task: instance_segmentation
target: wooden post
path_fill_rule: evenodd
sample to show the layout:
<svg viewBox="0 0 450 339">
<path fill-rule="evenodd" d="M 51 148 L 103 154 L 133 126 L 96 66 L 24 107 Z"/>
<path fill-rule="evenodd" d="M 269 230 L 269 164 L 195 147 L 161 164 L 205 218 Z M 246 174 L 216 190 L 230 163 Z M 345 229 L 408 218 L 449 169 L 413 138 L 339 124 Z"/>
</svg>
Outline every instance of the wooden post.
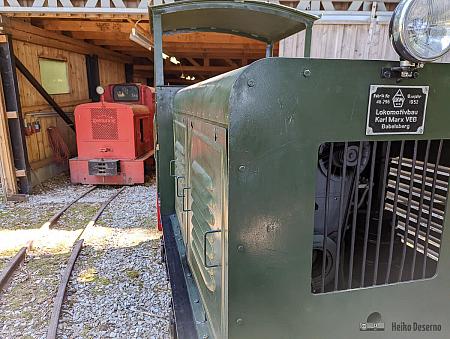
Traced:
<svg viewBox="0 0 450 339">
<path fill-rule="evenodd" d="M 125 71 L 126 83 L 132 83 L 134 82 L 134 78 L 133 74 L 134 72 L 134 68 L 133 64 L 125 64 Z"/>
<path fill-rule="evenodd" d="M 13 157 L 12 152 L 11 143 L 8 124 L 8 113 L 5 107 L 3 89 L 0 85 L 0 162 L 1 179 L 3 190 L 3 194 L 7 197 L 18 193 L 18 187 L 16 177 Z M 1 75 L 0 77 L 0 83 L 1 85 Z"/>
<path fill-rule="evenodd" d="M 20 99 L 16 71 L 12 42 L 10 36 L 2 35 L 0 42 L 0 65 L 1 83 L 3 92 L 4 106 L 10 117 L 7 121 L 9 130 L 10 146 L 12 150 L 14 166 L 16 170 L 25 170 L 25 176 L 17 177 L 19 193 L 24 194 L 30 194 L 32 190 L 30 168 L 24 132 L 24 121 L 22 116 Z"/>
<path fill-rule="evenodd" d="M 96 102 L 100 101 L 100 97 L 96 90 L 99 85 L 100 87 L 100 79 L 99 68 L 98 55 L 86 55 L 86 63 L 88 83 L 89 96 L 92 101 Z"/>
</svg>

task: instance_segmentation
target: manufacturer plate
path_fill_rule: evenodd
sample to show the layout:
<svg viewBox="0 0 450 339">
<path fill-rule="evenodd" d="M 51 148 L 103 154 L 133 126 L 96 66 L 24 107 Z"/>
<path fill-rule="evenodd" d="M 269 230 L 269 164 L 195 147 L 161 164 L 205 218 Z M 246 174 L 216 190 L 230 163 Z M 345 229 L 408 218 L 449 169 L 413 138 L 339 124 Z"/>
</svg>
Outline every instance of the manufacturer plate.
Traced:
<svg viewBox="0 0 450 339">
<path fill-rule="evenodd" d="M 429 86 L 398 86 L 370 85 L 370 91 L 366 135 L 408 134 L 423 134 L 424 132 L 427 103 L 429 90 Z"/>
</svg>

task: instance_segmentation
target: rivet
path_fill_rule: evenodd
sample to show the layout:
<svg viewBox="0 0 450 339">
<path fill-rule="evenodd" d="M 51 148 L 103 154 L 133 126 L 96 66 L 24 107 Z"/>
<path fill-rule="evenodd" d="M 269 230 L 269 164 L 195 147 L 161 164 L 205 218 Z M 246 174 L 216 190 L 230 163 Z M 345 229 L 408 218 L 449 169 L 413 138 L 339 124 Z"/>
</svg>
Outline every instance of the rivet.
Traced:
<svg viewBox="0 0 450 339">
<path fill-rule="evenodd" d="M 188 277 L 191 277 L 192 275 L 189 271 L 187 274 Z"/>
<path fill-rule="evenodd" d="M 206 334 L 204 334 L 202 338 L 204 339 L 208 339 L 210 337 Z"/>
<path fill-rule="evenodd" d="M 236 321 L 236 323 L 239 327 L 240 326 L 243 324 L 243 319 L 242 318 L 238 318 Z"/>
<path fill-rule="evenodd" d="M 194 302 L 195 303 L 199 303 L 199 299 L 195 299 Z"/>
<path fill-rule="evenodd" d="M 254 87 L 256 83 L 255 80 L 251 79 L 250 78 L 247 83 L 249 87 Z"/>
<path fill-rule="evenodd" d="M 242 245 L 238 245 L 237 249 L 239 253 L 240 252 L 243 252 L 244 250 L 244 246 Z"/>
<path fill-rule="evenodd" d="M 311 71 L 309 69 L 305 69 L 303 73 L 304 77 L 310 77 L 311 75 Z"/>
<path fill-rule="evenodd" d="M 245 171 L 245 167 L 246 166 L 242 165 L 240 166 L 239 166 L 238 170 L 241 172 Z"/>
</svg>

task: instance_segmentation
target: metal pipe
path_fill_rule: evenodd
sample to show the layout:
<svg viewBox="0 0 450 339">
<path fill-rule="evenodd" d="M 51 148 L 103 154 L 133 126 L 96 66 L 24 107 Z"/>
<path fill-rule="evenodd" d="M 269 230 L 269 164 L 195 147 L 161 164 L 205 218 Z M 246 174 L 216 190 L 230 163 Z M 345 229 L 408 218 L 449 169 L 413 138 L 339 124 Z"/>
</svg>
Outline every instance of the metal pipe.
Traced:
<svg viewBox="0 0 450 339">
<path fill-rule="evenodd" d="M 266 47 L 266 58 L 272 57 L 273 55 L 273 43 L 269 43 L 271 44 L 267 44 Z"/>
<path fill-rule="evenodd" d="M 389 246 L 389 254 L 387 270 L 385 279 L 385 283 L 388 284 L 390 277 L 390 273 L 392 266 L 394 246 L 395 237 L 395 233 L 397 218 L 398 198 L 399 194 L 400 176 L 397 176 L 395 187 L 394 200 L 393 210 L 392 212 L 393 214 L 391 224 L 391 230 Z M 400 173 L 403 160 L 405 144 L 404 139 L 401 143 L 399 158 L 398 162 L 397 173 Z"/>
<path fill-rule="evenodd" d="M 304 56 L 305 58 L 309 58 L 311 57 L 311 53 L 312 35 L 312 27 L 314 27 L 310 24 L 309 23 L 306 27 L 305 36 Z"/>
<path fill-rule="evenodd" d="M 420 196 L 418 211 L 417 221 L 416 232 L 414 240 L 414 245 L 413 257 L 411 267 L 411 271 L 410 280 L 414 279 L 415 270 L 417 254 L 418 249 L 419 231 L 421 227 L 421 222 L 423 210 L 423 206 L 425 193 L 426 182 L 427 178 L 428 162 L 430 150 L 431 142 L 432 141 L 428 140 L 426 150 L 422 176 L 422 186 Z M 431 213 L 431 210 L 428 211 Z"/>
<path fill-rule="evenodd" d="M 161 15 L 154 14 L 153 17 L 152 24 L 154 43 L 154 75 L 155 87 L 160 86 L 164 86 L 164 72 L 162 42 L 162 38 L 163 34 L 162 29 Z"/>
<path fill-rule="evenodd" d="M 372 152 L 372 157 L 370 170 L 369 189 L 367 204 L 366 216 L 365 225 L 364 240 L 363 255 L 361 272 L 361 276 L 360 287 L 364 287 L 365 276 L 366 266 L 367 255 L 368 241 L 370 222 L 371 213 L 372 205 L 372 200 L 374 181 L 374 175 L 376 156 L 377 146 L 377 142 L 374 142 Z"/>
</svg>

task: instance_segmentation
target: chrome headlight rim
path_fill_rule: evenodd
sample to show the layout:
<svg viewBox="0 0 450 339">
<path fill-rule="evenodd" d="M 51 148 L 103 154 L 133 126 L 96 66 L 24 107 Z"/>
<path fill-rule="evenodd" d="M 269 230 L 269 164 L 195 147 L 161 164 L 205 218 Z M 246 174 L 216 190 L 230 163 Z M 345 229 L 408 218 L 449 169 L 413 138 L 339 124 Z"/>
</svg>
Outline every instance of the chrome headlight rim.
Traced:
<svg viewBox="0 0 450 339">
<path fill-rule="evenodd" d="M 408 61 L 416 63 L 427 63 L 435 61 L 442 57 L 450 51 L 450 46 L 443 50 L 439 55 L 430 57 L 429 58 L 422 56 L 418 55 L 418 53 L 411 49 L 409 45 L 406 40 L 406 32 L 405 25 L 408 12 L 411 8 L 418 0 L 404 0 L 400 2 L 395 10 L 390 23 L 390 35 L 393 47 L 397 54 L 402 58 Z"/>
</svg>

